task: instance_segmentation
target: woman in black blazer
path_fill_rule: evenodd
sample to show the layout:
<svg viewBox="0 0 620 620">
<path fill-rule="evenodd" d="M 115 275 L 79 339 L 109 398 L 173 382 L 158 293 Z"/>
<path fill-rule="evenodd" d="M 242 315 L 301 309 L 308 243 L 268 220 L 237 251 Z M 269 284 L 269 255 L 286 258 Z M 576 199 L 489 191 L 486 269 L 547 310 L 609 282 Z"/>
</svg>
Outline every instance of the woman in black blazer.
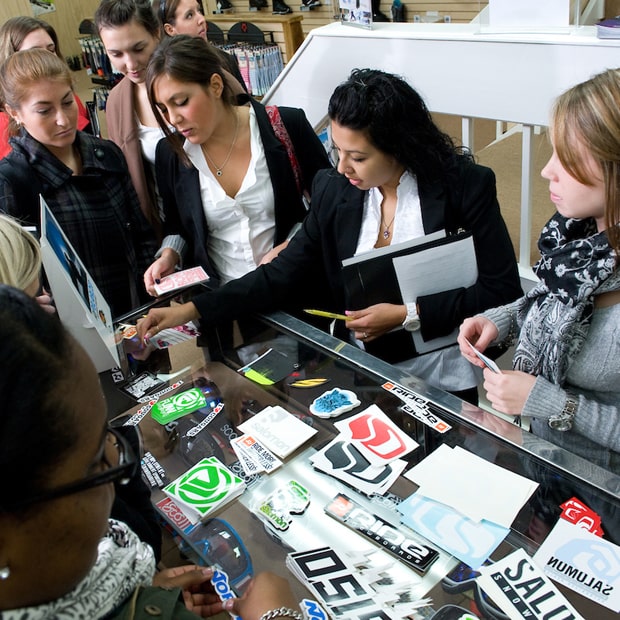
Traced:
<svg viewBox="0 0 620 620">
<path fill-rule="evenodd" d="M 475 164 L 472 157 L 437 128 L 419 94 L 401 78 L 378 70 L 356 70 L 332 95 L 329 105 L 333 145 L 339 158 L 338 169 L 319 172 L 314 182 L 312 207 L 301 229 L 274 262 L 214 292 L 202 294 L 182 306 L 152 310 L 138 328 L 147 338 L 163 328 L 197 318 L 208 324 L 250 313 L 285 308 L 317 307 L 349 315 L 350 319 L 340 325 L 349 329 L 346 337 L 441 388 L 476 403 L 479 374 L 473 366 L 460 360 L 457 345 L 417 356 L 400 330 L 394 345 L 393 329 L 419 330 L 424 341 L 451 333 L 473 308 L 490 308 L 500 300 L 517 299 L 521 291 L 515 255 L 496 197 L 495 176 L 490 169 Z M 462 229 L 472 233 L 478 272 L 476 283 L 440 293 L 421 296 L 409 304 L 380 303 L 352 309 L 346 296 L 341 261 L 356 254 L 419 237 L 443 229 L 450 235 Z"/>
<path fill-rule="evenodd" d="M 146 80 L 149 97 L 167 137 L 158 143 L 155 164 L 158 189 L 163 202 L 165 238 L 158 258 L 145 273 L 145 287 L 153 294 L 155 281 L 172 272 L 184 254 L 186 264 L 203 266 L 211 278 L 211 286 L 239 277 L 272 259 L 285 245 L 292 228 L 305 217 L 304 194 L 309 194 L 316 171 L 330 166 L 326 151 L 301 110 L 290 108 L 267 108 L 254 100 L 248 105 L 239 105 L 223 75 L 220 59 L 204 39 L 179 35 L 164 40 L 150 59 Z"/>
</svg>

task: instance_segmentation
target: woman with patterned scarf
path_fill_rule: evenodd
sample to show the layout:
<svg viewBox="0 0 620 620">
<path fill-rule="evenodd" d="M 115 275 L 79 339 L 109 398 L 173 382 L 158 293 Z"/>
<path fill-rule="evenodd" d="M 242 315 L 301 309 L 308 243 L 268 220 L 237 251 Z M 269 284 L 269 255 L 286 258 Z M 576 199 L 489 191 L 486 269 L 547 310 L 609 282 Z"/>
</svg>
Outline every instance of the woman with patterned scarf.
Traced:
<svg viewBox="0 0 620 620">
<path fill-rule="evenodd" d="M 554 153 L 540 174 L 549 181 L 550 196 L 558 211 L 543 228 L 538 245 L 542 257 L 533 268 L 541 281 L 521 299 L 464 321 L 460 330 L 459 342 L 462 354 L 474 364 L 483 365 L 468 346 L 467 339 L 482 352 L 492 343 L 517 341 L 512 370 L 497 374 L 488 369 L 484 371 L 484 388 L 493 407 L 499 412 L 530 418 L 532 432 L 616 473 L 620 473 L 620 335 L 620 271 L 617 266 L 620 242 L 620 69 L 606 71 L 570 89 L 558 98 L 553 109 L 550 130 Z"/>
</svg>

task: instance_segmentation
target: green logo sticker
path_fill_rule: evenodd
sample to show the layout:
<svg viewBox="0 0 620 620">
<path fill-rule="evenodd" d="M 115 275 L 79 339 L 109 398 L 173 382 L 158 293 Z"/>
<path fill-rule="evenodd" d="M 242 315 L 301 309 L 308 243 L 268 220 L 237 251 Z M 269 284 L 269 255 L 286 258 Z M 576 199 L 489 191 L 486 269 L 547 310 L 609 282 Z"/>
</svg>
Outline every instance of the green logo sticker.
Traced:
<svg viewBox="0 0 620 620">
<path fill-rule="evenodd" d="M 203 407 L 206 405 L 206 398 L 202 392 L 198 388 L 193 388 L 174 395 L 157 403 L 152 407 L 151 414 L 156 421 L 163 425 Z"/>
<path fill-rule="evenodd" d="M 245 486 L 243 480 L 235 475 L 215 457 L 212 457 L 201 461 L 165 488 L 164 491 L 195 511 L 202 517 L 218 506 L 237 495 Z"/>
</svg>

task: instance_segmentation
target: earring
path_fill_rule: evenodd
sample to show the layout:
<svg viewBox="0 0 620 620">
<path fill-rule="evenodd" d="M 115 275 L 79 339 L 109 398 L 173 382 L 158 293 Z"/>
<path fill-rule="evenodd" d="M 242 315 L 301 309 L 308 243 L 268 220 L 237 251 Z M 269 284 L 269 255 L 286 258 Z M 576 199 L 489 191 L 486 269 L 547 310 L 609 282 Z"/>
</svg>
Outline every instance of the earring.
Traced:
<svg viewBox="0 0 620 620">
<path fill-rule="evenodd" d="M 0 580 L 3 581 L 7 580 L 10 577 L 11 573 L 10 568 L 7 564 L 7 566 L 3 567 L 0 568 Z"/>
</svg>

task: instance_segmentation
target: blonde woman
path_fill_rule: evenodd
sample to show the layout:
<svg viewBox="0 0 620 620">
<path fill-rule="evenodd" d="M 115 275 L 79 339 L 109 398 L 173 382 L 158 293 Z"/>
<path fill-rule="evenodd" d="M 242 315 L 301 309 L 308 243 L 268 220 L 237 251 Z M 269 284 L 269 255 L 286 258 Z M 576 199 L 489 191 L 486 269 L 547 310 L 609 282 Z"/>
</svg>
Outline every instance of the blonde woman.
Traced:
<svg viewBox="0 0 620 620">
<path fill-rule="evenodd" d="M 16 287 L 22 290 L 31 297 L 36 297 L 37 302 L 49 313 L 55 312 L 51 296 L 41 287 L 40 278 L 42 264 L 40 247 L 35 237 L 27 231 L 14 219 L 5 215 L 0 215 L 0 283 Z"/>
<path fill-rule="evenodd" d="M 6 112 L 10 115 L 17 134 L 11 141 L 12 151 L 0 164 L 0 210 L 38 228 L 40 221 L 39 194 L 43 195 L 49 207 L 116 316 L 127 312 L 141 303 L 145 296 L 140 277 L 152 258 L 155 248 L 154 239 L 142 214 L 128 174 L 126 163 L 119 148 L 114 144 L 77 130 L 77 111 L 70 72 L 67 64 L 45 50 L 34 49 L 15 52 L 0 68 L 0 84 Z"/>
<path fill-rule="evenodd" d="M 550 126 L 553 154 L 540 174 L 549 181 L 550 198 L 558 211 L 543 228 L 538 244 L 542 256 L 533 268 L 540 281 L 528 294 L 509 305 L 494 308 L 464 321 L 460 329 L 459 341 L 462 353 L 473 365 L 482 365 L 465 341 L 470 340 L 482 352 L 492 343 L 516 341 L 512 370 L 497 374 L 484 369 L 484 388 L 493 407 L 504 414 L 521 415 L 530 419 L 532 432 L 616 473 L 620 472 L 620 359 L 617 327 L 620 321 L 620 271 L 618 267 L 620 243 L 620 71 L 612 68 L 570 89 L 560 96 L 554 106 Z"/>
</svg>

